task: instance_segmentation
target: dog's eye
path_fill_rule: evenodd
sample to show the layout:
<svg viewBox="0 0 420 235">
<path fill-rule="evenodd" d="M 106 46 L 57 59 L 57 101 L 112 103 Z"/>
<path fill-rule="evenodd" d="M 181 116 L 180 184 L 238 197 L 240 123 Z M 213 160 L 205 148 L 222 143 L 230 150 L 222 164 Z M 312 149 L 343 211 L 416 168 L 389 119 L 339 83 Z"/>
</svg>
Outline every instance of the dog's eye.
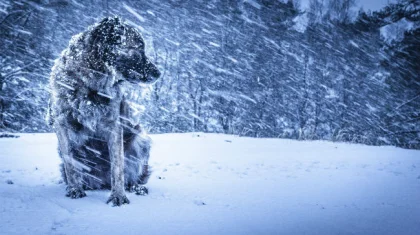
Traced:
<svg viewBox="0 0 420 235">
<path fill-rule="evenodd" d="M 131 56 L 133 56 L 137 54 L 137 50 L 135 49 L 131 49 L 128 51 L 128 55 Z"/>
<path fill-rule="evenodd" d="M 128 52 L 128 56 L 133 59 L 135 60 L 139 60 L 142 59 L 143 56 L 142 55 L 141 51 L 138 49 L 130 49 Z"/>
</svg>

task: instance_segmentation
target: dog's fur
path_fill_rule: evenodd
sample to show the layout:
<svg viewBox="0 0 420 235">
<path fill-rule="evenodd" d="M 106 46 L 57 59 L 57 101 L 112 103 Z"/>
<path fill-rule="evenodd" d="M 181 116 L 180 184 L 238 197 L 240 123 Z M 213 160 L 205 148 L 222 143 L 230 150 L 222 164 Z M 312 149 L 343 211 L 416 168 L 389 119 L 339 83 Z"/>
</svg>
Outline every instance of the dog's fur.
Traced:
<svg viewBox="0 0 420 235">
<path fill-rule="evenodd" d="M 150 139 L 142 133 L 138 119 L 130 106 L 130 97 L 133 91 L 140 88 L 139 83 L 149 83 L 155 81 L 160 75 L 160 71 L 145 57 L 145 46 L 141 35 L 136 29 L 124 23 L 117 17 L 104 19 L 84 32 L 73 37 L 68 48 L 64 50 L 52 69 L 50 84 L 52 91 L 49 111 L 49 122 L 57 134 L 59 145 L 59 153 L 63 161 L 62 170 L 64 182 L 68 185 L 66 195 L 72 198 L 80 198 L 86 196 L 84 189 L 111 189 L 111 194 L 108 201 L 118 206 L 129 202 L 125 194 L 125 189 L 142 194 L 148 191 L 142 185 L 146 183 L 150 175 L 148 164 L 150 145 Z"/>
</svg>

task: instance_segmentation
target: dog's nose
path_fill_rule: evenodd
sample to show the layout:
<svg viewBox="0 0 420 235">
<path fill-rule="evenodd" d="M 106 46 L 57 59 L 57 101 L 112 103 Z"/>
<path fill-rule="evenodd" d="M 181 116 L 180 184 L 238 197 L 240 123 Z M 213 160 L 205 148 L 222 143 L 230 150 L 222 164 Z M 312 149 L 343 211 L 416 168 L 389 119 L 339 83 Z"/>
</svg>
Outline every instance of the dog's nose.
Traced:
<svg viewBox="0 0 420 235">
<path fill-rule="evenodd" d="M 151 77 L 156 78 L 156 79 L 160 77 L 161 74 L 156 65 L 149 60 L 147 60 L 146 65 L 147 63 L 146 71 L 147 69 L 146 73 Z"/>
<path fill-rule="evenodd" d="M 151 83 L 152 83 L 156 81 L 161 75 L 161 73 L 154 64 L 150 63 L 149 62 L 147 69 L 146 67 L 144 71 L 146 75 L 147 76 L 143 78 L 146 79 L 142 82 Z"/>
<path fill-rule="evenodd" d="M 161 75 L 161 73 L 156 67 L 155 65 L 154 68 L 151 74 L 151 76 L 153 76 L 155 78 L 159 78 Z"/>
</svg>

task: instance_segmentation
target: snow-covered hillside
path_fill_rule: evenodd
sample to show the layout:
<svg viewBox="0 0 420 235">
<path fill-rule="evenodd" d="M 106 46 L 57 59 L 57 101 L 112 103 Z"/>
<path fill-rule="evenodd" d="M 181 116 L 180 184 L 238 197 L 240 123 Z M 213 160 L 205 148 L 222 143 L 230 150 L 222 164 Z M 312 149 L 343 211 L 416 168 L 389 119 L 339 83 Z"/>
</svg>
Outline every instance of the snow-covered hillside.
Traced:
<svg viewBox="0 0 420 235">
<path fill-rule="evenodd" d="M 414 234 L 420 234 L 420 151 L 399 149 L 394 147 L 375 147 L 325 142 L 301 142 L 290 140 L 244 138 L 226 135 L 189 133 L 153 135 L 151 162 L 154 172 L 148 184 L 150 194 L 144 197 L 128 194 L 131 204 L 115 208 L 105 203 L 110 191 L 87 191 L 87 198 L 73 200 L 65 197 L 65 185 L 60 184 L 59 159 L 56 150 L 56 139 L 54 134 L 23 134 L 18 139 L 0 138 L 0 234 L 207 234 Z"/>
</svg>

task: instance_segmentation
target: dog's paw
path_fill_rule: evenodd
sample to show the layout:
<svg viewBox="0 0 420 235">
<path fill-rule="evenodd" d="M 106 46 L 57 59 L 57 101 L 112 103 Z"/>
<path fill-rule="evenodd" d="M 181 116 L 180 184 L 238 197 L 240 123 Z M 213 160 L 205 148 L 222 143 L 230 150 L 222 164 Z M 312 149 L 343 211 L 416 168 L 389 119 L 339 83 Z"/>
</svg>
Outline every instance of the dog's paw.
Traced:
<svg viewBox="0 0 420 235">
<path fill-rule="evenodd" d="M 134 190 L 136 195 L 139 195 L 144 196 L 148 195 L 149 191 L 148 193 L 148 188 L 147 188 L 144 186 L 136 186 Z"/>
<path fill-rule="evenodd" d="M 126 196 L 127 195 L 121 194 L 112 193 L 106 203 L 108 204 L 108 203 L 112 202 L 112 206 L 120 206 L 124 204 L 129 204 L 130 202 Z"/>
<path fill-rule="evenodd" d="M 136 184 L 136 185 L 131 186 L 127 187 L 126 186 L 126 191 L 130 192 L 131 193 L 136 193 L 134 194 L 139 195 L 143 196 L 148 195 L 148 188 L 144 187 L 146 186 L 141 186 Z"/>
<path fill-rule="evenodd" d="M 69 197 L 73 199 L 82 198 L 86 196 L 86 194 L 83 189 L 72 187 L 67 187 L 66 192 L 67 190 L 66 196 Z"/>
</svg>

